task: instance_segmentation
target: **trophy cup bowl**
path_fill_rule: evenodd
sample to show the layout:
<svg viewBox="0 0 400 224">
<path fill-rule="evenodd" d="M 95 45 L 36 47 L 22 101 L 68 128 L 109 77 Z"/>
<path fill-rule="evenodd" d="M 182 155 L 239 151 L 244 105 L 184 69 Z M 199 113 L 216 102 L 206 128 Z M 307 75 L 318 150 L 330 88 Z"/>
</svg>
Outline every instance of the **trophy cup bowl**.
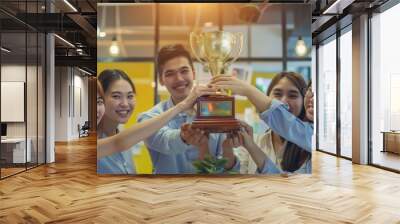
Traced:
<svg viewBox="0 0 400 224">
<path fill-rule="evenodd" d="M 212 31 L 210 32 L 192 32 L 190 35 L 190 45 L 193 53 L 196 59 L 205 66 L 208 67 L 210 72 L 213 77 L 225 73 L 229 65 L 233 63 L 239 57 L 243 44 L 243 37 L 242 33 L 237 33 L 222 31 Z M 197 99 L 197 112 L 196 117 L 192 123 L 192 127 L 204 130 L 209 133 L 215 133 L 232 132 L 240 130 L 240 123 L 235 117 L 235 104 L 234 97 L 230 96 L 230 92 L 222 90 L 225 94 L 202 96 Z"/>
</svg>

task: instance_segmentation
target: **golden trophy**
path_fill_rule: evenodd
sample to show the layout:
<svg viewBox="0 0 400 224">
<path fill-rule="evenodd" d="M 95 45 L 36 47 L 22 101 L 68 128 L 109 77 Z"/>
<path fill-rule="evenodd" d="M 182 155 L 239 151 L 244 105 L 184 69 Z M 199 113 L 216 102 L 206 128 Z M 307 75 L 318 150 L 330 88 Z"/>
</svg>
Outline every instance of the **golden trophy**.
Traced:
<svg viewBox="0 0 400 224">
<path fill-rule="evenodd" d="M 190 35 L 190 45 L 196 59 L 205 66 L 207 67 L 213 77 L 225 73 L 229 65 L 233 63 L 239 57 L 243 44 L 243 37 L 242 33 L 237 33 L 222 31 L 212 31 L 210 32 L 192 32 Z M 224 94 L 203 96 L 197 99 L 197 112 L 196 117 L 192 123 L 192 127 L 204 130 L 210 133 L 232 132 L 240 129 L 240 123 L 235 117 L 235 102 L 229 91 L 225 92 L 222 90 Z"/>
</svg>

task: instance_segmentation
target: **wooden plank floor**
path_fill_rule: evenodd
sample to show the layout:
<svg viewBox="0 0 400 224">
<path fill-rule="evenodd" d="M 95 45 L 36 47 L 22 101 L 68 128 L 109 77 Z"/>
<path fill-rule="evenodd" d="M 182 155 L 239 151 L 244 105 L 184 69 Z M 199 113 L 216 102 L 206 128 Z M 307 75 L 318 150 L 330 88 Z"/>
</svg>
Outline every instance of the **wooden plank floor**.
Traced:
<svg viewBox="0 0 400 224">
<path fill-rule="evenodd" d="M 96 151 L 94 138 L 85 138 L 80 141 L 57 145 L 56 163 L 40 167 L 4 180 L 0 181 L 0 223 L 173 223 L 381 223 L 400 223 L 400 175 L 368 166 L 352 165 L 350 161 L 336 158 L 332 156 L 316 152 L 313 157 L 313 175 L 279 176 L 192 177 L 144 177 L 122 176 L 97 176 L 96 171 Z"/>
<path fill-rule="evenodd" d="M 27 170 L 25 168 L 25 167 L 23 168 L 1 168 L 1 173 L 2 177 L 6 177 L 17 173 L 23 171 Z"/>
<path fill-rule="evenodd" d="M 385 152 L 375 151 L 373 155 L 373 160 L 374 164 L 376 164 L 394 169 L 399 170 L 400 170 L 400 154 L 397 154 L 389 152 Z"/>
</svg>

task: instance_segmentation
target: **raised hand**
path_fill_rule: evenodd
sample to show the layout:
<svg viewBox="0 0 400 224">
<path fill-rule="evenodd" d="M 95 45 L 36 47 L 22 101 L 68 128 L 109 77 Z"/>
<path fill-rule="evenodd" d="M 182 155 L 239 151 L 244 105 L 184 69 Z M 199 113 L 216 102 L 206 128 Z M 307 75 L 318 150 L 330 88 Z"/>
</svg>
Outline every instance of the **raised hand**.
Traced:
<svg viewBox="0 0 400 224">
<path fill-rule="evenodd" d="M 210 95 L 218 93 L 216 88 L 211 86 L 207 86 L 195 85 L 192 89 L 188 96 L 180 103 L 182 105 L 182 109 L 184 110 L 192 108 L 198 97 L 205 95 Z"/>
<path fill-rule="evenodd" d="M 227 76 L 221 75 L 219 76 L 215 76 L 210 83 L 211 88 L 212 87 L 216 87 L 218 89 L 225 89 L 233 91 L 231 92 L 238 95 L 247 96 L 246 94 L 248 93 L 249 88 L 251 88 L 251 85 L 241 80 L 240 80 L 233 76 Z"/>
<path fill-rule="evenodd" d="M 257 111 L 262 112 L 269 108 L 271 104 L 272 100 L 271 98 L 267 96 L 262 92 L 255 87 L 248 83 L 238 79 L 233 76 L 215 76 L 212 80 L 208 86 L 215 87 L 218 89 L 226 89 L 231 90 L 233 94 L 241 95 L 246 96 L 251 103 L 256 107 Z"/>
<path fill-rule="evenodd" d="M 239 134 L 241 137 L 243 142 L 243 146 L 246 148 L 251 147 L 256 144 L 255 143 L 253 137 L 253 128 L 245 122 L 244 121 L 240 121 L 240 126 L 241 124 L 242 129 L 239 133 Z"/>
<path fill-rule="evenodd" d="M 235 148 L 241 146 L 243 144 L 243 140 L 239 133 L 229 133 L 224 141 L 222 145 L 224 150 L 227 149 Z"/>
<path fill-rule="evenodd" d="M 236 158 L 233 152 L 233 148 L 241 146 L 243 143 L 243 141 L 241 137 L 238 133 L 229 133 L 224 141 L 222 145 L 223 151 L 223 157 L 227 159 L 228 161 L 226 165 L 225 163 L 225 169 L 232 169 L 232 168 L 235 164 Z"/>
</svg>

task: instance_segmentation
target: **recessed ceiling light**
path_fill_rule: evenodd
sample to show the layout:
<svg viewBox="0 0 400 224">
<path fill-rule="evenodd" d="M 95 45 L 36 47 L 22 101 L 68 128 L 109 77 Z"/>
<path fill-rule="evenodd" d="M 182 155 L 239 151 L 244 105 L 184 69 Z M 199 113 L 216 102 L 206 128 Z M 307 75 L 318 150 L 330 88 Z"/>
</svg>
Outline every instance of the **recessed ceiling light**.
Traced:
<svg viewBox="0 0 400 224">
<path fill-rule="evenodd" d="M 1 47 L 1 49 L 0 47 L 1 51 L 3 51 L 7 53 L 10 53 L 12 51 L 4 47 Z"/>
<path fill-rule="evenodd" d="M 75 48 L 75 45 L 74 45 L 65 39 L 60 36 L 56 34 L 53 35 L 68 45 L 74 48 Z"/>
<path fill-rule="evenodd" d="M 106 36 L 106 32 L 102 31 L 100 33 L 99 31 L 99 35 L 102 39 L 103 38 Z"/>
<path fill-rule="evenodd" d="M 79 70 L 84 73 L 88 75 L 92 75 L 93 74 L 89 72 L 78 67 L 78 71 Z"/>
<path fill-rule="evenodd" d="M 331 14 L 341 14 L 343 13 L 343 9 L 347 8 L 350 5 L 355 1 L 353 0 L 337 0 L 333 2 L 328 8 L 324 10 L 322 14 L 326 15 Z"/>
<path fill-rule="evenodd" d="M 69 2 L 67 1 L 69 0 L 64 0 L 64 1 L 73 11 L 78 12 L 78 10 Z"/>
<path fill-rule="evenodd" d="M 307 55 L 308 51 L 305 41 L 300 37 L 299 37 L 296 43 L 295 49 L 296 55 L 301 56 L 299 57 L 303 57 Z"/>
<path fill-rule="evenodd" d="M 213 25 L 213 23 L 211 22 L 206 22 L 205 24 L 204 22 L 204 27 L 212 27 Z"/>
<path fill-rule="evenodd" d="M 119 54 L 119 48 L 116 38 L 114 37 L 112 41 L 112 43 L 109 49 L 111 55 L 115 56 Z"/>
</svg>

